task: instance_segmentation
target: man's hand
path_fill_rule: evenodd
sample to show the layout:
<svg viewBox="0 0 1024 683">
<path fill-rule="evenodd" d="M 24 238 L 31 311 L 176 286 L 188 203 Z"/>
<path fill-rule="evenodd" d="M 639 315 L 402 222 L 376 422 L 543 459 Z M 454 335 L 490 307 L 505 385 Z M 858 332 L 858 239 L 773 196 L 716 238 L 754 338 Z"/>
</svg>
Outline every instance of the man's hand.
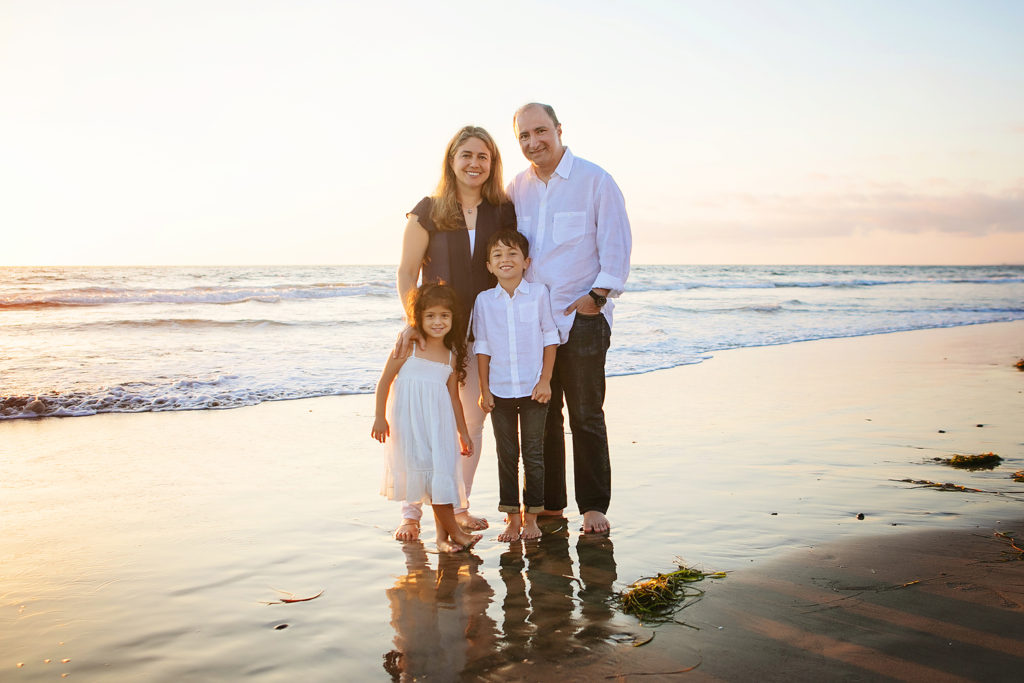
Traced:
<svg viewBox="0 0 1024 683">
<path fill-rule="evenodd" d="M 393 358 L 405 358 L 412 352 L 414 344 L 420 348 L 421 350 L 425 348 L 425 341 L 422 336 L 416 328 L 411 326 L 406 326 L 398 336 L 393 353 Z"/>
<path fill-rule="evenodd" d="M 493 409 L 495 404 L 493 396 L 489 391 L 482 391 L 478 404 L 485 414 L 490 413 Z"/>
<path fill-rule="evenodd" d="M 564 315 L 568 316 L 574 312 L 585 315 L 597 315 L 602 311 L 596 304 L 588 292 L 578 299 L 565 309 Z"/>
</svg>

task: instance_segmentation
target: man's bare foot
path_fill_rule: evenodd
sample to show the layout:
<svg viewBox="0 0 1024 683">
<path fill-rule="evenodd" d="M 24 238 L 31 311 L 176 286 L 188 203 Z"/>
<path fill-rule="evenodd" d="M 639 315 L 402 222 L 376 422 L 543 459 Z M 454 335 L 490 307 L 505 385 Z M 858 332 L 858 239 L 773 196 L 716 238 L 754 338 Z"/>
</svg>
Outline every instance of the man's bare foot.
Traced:
<svg viewBox="0 0 1024 683">
<path fill-rule="evenodd" d="M 464 511 L 455 515 L 456 520 L 460 526 L 464 528 L 464 529 L 476 531 L 487 529 L 489 525 L 486 519 L 481 517 L 477 517 L 470 515 L 468 511 Z"/>
<path fill-rule="evenodd" d="M 541 512 L 537 514 L 540 516 L 564 516 L 564 509 L 556 510 L 550 510 L 546 509 Z"/>
<path fill-rule="evenodd" d="M 498 535 L 499 542 L 513 542 L 519 539 L 521 535 L 522 523 L 522 518 L 520 514 L 510 513 L 507 517 L 507 524 L 503 532 Z"/>
<path fill-rule="evenodd" d="M 537 523 L 537 514 L 524 513 L 524 523 L 520 535 L 523 540 L 533 540 L 541 537 L 542 533 Z"/>
<path fill-rule="evenodd" d="M 420 525 L 418 521 L 413 519 L 403 519 L 401 524 L 397 527 L 394 533 L 394 539 L 401 541 L 415 541 L 419 539 L 420 529 Z"/>
<path fill-rule="evenodd" d="M 595 510 L 584 512 L 584 519 L 582 531 L 586 534 L 607 534 L 610 530 L 610 523 L 604 514 Z"/>
</svg>

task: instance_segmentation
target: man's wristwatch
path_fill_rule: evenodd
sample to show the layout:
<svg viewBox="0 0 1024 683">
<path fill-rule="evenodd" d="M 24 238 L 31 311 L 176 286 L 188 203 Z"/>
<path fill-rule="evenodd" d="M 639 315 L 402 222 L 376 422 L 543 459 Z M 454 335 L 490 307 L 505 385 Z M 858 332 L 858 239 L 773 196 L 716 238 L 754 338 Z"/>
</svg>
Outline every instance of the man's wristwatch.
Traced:
<svg viewBox="0 0 1024 683">
<path fill-rule="evenodd" d="M 592 289 L 589 292 L 590 297 L 594 300 L 595 304 L 600 308 L 604 306 L 607 302 L 607 297 L 599 294 Z"/>
</svg>

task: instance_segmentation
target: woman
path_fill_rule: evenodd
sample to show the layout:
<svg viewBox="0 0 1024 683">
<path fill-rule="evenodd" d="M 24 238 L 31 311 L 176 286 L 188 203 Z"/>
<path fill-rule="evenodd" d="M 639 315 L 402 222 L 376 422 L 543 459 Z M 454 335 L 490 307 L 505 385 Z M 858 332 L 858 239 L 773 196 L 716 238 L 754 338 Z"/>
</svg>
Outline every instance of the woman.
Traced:
<svg viewBox="0 0 1024 683">
<path fill-rule="evenodd" d="M 491 136 L 482 127 L 464 126 L 449 142 L 444 156 L 440 181 L 433 196 L 425 197 L 408 213 L 397 280 L 400 299 L 405 303 L 421 275 L 423 283 L 442 281 L 455 288 L 467 316 L 472 309 L 477 293 L 495 286 L 495 278 L 487 271 L 485 247 L 490 236 L 500 230 L 516 227 L 514 209 L 504 192 L 500 154 Z M 470 342 L 466 382 L 459 390 L 473 447 L 472 457 L 462 458 L 465 488 L 468 499 L 479 460 L 485 414 L 479 407 L 479 378 L 474 353 Z M 402 522 L 394 533 L 397 540 L 416 540 L 419 536 L 420 505 L 406 502 L 403 506 Z M 472 516 L 467 509 L 455 509 L 456 518 L 462 526 L 473 531 L 488 528 L 486 519 Z M 410 340 L 422 341 L 408 320 L 409 324 L 399 340 L 400 353 L 406 351 Z"/>
</svg>

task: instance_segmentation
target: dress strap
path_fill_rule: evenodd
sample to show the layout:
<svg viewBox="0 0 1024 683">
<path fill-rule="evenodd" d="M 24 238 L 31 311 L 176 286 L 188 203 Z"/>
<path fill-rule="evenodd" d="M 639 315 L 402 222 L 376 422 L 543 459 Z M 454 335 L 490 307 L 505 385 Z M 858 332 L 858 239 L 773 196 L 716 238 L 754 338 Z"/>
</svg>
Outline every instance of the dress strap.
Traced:
<svg viewBox="0 0 1024 683">
<path fill-rule="evenodd" d="M 453 350 L 449 349 L 449 355 L 448 364 L 451 365 L 452 359 L 452 351 Z"/>
<path fill-rule="evenodd" d="M 415 342 L 412 343 L 411 357 L 416 357 L 416 346 L 417 346 Z"/>
</svg>

